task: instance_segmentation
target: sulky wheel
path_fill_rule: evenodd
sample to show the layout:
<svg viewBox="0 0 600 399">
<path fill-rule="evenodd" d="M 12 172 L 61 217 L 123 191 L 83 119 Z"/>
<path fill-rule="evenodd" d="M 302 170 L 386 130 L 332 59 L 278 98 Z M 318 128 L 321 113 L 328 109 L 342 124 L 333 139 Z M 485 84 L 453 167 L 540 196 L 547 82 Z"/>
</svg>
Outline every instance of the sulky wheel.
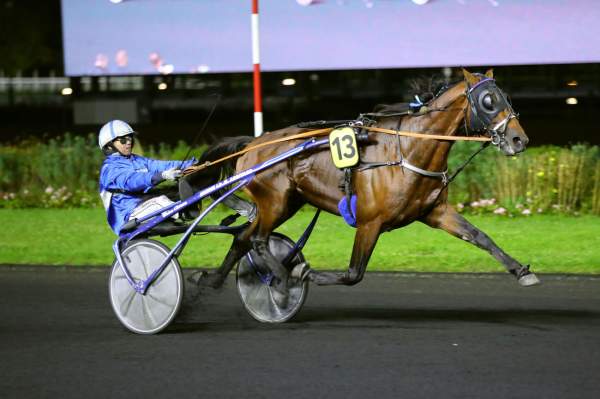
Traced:
<svg viewBox="0 0 600 399">
<path fill-rule="evenodd" d="M 117 260 L 114 261 L 109 281 L 109 295 L 114 312 L 120 321 L 127 329 L 140 334 L 151 334 L 158 333 L 169 325 L 177 314 L 183 299 L 183 282 L 181 270 L 177 259 L 173 258 L 163 271 L 149 287 L 144 295 L 137 293 L 129 283 Z M 131 242 L 122 252 L 122 258 L 136 282 L 147 277 L 160 266 L 169 253 L 169 249 L 163 244 L 154 240 L 142 239 Z"/>
<path fill-rule="evenodd" d="M 271 288 L 268 284 L 268 277 L 261 274 L 254 265 L 262 260 L 253 249 L 239 261 L 237 269 L 237 289 L 243 305 L 253 318 L 261 322 L 272 323 L 282 323 L 292 318 L 301 308 L 306 298 L 308 291 L 308 281 L 301 281 L 297 279 L 290 279 L 288 284 L 289 294 L 286 306 L 282 308 L 273 300 Z M 269 239 L 269 248 L 271 252 L 279 261 L 283 261 L 290 252 L 294 246 L 294 242 L 284 235 L 277 233 L 272 233 Z M 304 257 L 300 251 L 286 266 L 288 270 L 305 261 Z"/>
</svg>

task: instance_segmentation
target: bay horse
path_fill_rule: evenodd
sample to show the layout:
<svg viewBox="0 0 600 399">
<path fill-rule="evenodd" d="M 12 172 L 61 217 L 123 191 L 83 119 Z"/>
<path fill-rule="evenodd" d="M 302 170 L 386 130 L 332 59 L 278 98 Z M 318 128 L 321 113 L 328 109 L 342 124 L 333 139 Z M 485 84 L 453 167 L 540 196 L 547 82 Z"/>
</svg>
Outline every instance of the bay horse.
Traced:
<svg viewBox="0 0 600 399">
<path fill-rule="evenodd" d="M 380 234 L 419 221 L 431 227 L 441 229 L 486 251 L 503 264 L 522 286 L 536 285 L 540 282 L 528 265 L 523 265 L 503 251 L 483 232 L 471 224 L 449 204 L 446 181 L 440 177 L 446 169 L 452 141 L 406 137 L 382 134 L 371 134 L 371 142 L 360 147 L 360 162 L 388 163 L 380 167 L 362 169 L 358 168 L 353 170 L 353 189 L 357 197 L 356 230 L 350 263 L 347 272 L 323 272 L 304 267 L 303 277 L 319 285 L 354 285 L 363 279 L 368 262 Z M 333 214 L 340 215 L 338 204 L 345 194 L 340 187 L 344 172 L 334 166 L 328 147 L 303 153 L 257 174 L 244 190 L 258 209 L 257 216 L 242 233 L 235 236 L 230 249 L 221 266 L 213 272 L 204 272 L 198 280 L 198 284 L 216 288 L 222 285 L 227 275 L 240 258 L 253 249 L 263 258 L 275 277 L 271 286 L 282 297 L 287 294 L 286 283 L 289 273 L 269 250 L 268 239 L 273 230 L 290 218 L 306 203 Z M 484 74 L 473 74 L 463 69 L 464 79 L 435 96 L 427 105 L 428 111 L 409 115 L 391 112 L 375 114 L 372 126 L 382 128 L 442 135 L 455 135 L 460 131 L 485 134 L 505 155 L 514 155 L 525 150 L 528 139 L 504 93 L 496 86 L 491 69 Z M 245 136 L 227 139 L 207 149 L 200 162 L 209 161 L 246 147 L 307 131 L 297 127 L 288 127 L 253 138 Z M 248 152 L 236 159 L 235 171 L 240 172 L 271 158 L 299 144 L 300 140 L 292 140 L 262 147 Z M 219 178 L 223 169 L 214 167 L 210 174 L 213 179 Z M 398 164 L 403 158 L 405 165 Z"/>
</svg>

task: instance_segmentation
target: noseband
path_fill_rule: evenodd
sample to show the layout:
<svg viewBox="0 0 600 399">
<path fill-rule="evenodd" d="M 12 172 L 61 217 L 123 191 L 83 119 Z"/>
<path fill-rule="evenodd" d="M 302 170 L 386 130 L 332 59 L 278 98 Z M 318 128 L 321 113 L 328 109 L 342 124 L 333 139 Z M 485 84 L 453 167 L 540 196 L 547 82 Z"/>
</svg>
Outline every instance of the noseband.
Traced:
<svg viewBox="0 0 600 399">
<path fill-rule="evenodd" d="M 497 146 L 501 145 L 505 140 L 507 127 L 511 119 L 518 118 L 506 96 L 502 90 L 496 86 L 495 80 L 491 78 L 485 78 L 470 87 L 467 81 L 466 96 L 470 105 L 469 110 L 469 120 L 465 119 L 465 127 L 468 133 L 487 134 L 491 139 L 491 143 Z M 493 125 L 493 121 L 502 111 L 508 111 L 508 115 L 499 122 Z"/>
</svg>

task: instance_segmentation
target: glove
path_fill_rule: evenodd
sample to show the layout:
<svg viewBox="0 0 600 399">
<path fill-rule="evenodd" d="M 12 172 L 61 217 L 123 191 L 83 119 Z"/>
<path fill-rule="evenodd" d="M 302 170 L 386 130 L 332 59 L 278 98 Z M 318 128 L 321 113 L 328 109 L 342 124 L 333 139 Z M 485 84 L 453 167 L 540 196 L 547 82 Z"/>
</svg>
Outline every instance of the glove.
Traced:
<svg viewBox="0 0 600 399">
<path fill-rule="evenodd" d="M 182 176 L 182 171 L 179 169 L 175 168 L 171 168 L 161 173 L 161 177 L 165 180 L 173 181 L 174 180 Z"/>
</svg>

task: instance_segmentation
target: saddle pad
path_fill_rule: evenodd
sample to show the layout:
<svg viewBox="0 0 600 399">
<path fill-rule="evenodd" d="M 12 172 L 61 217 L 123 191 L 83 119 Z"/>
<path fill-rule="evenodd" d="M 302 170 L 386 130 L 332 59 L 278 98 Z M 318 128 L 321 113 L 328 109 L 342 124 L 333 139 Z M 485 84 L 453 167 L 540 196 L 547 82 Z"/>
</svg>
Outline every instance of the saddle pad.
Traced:
<svg viewBox="0 0 600 399">
<path fill-rule="evenodd" d="M 346 197 L 342 197 L 338 204 L 338 209 L 341 215 L 347 224 L 353 227 L 356 227 L 356 216 L 357 196 L 353 194 L 350 201 L 350 210 L 348 207 L 348 202 Z"/>
</svg>

